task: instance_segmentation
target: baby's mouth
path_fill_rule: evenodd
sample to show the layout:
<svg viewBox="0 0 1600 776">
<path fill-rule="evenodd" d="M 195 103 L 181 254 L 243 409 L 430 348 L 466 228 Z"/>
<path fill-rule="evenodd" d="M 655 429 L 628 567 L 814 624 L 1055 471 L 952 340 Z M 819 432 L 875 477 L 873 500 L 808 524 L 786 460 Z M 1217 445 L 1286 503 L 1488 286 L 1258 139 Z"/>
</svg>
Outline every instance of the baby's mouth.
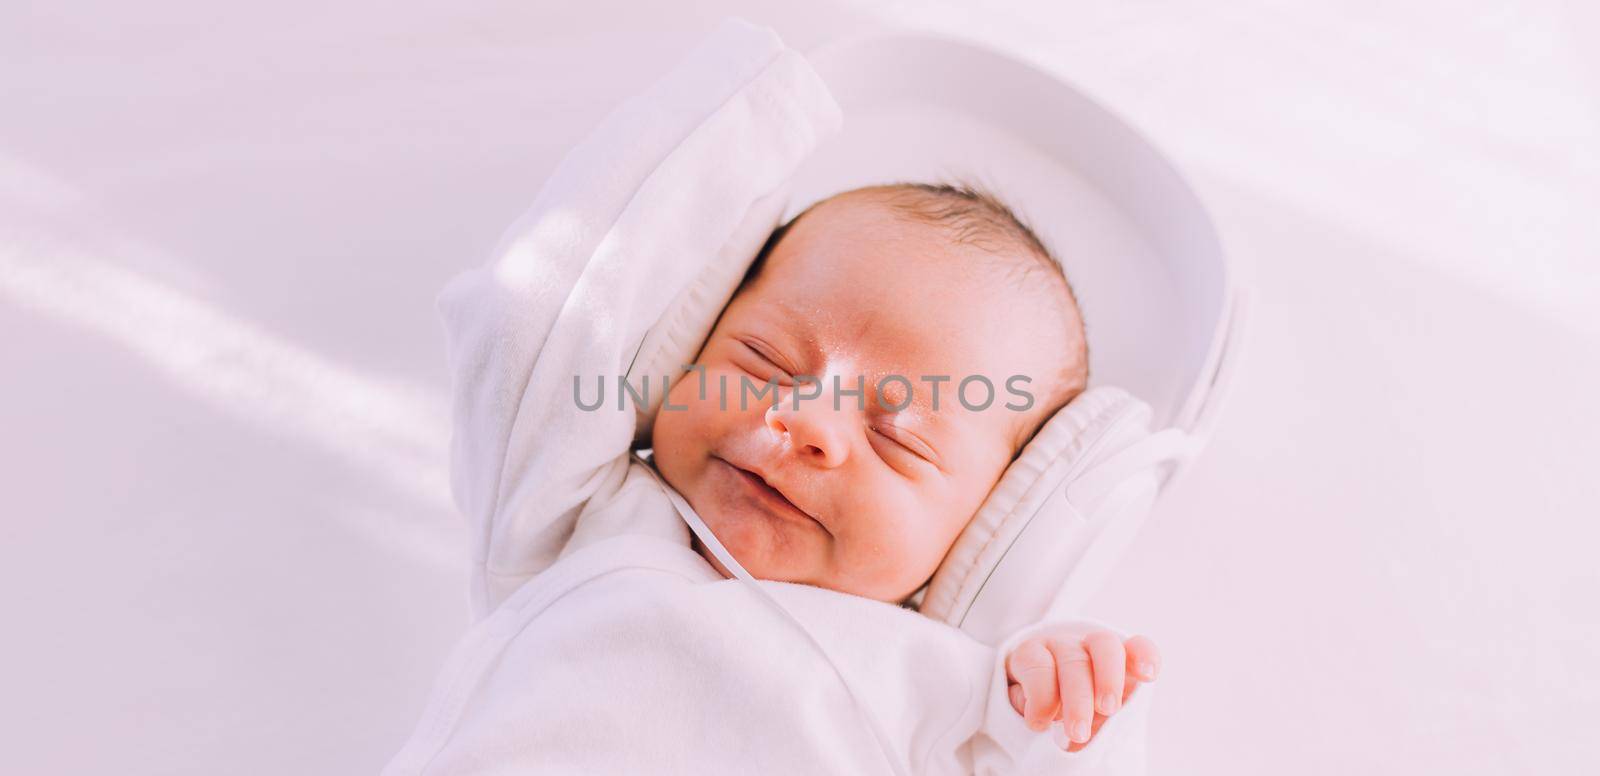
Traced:
<svg viewBox="0 0 1600 776">
<path fill-rule="evenodd" d="M 718 457 L 756 490 L 759 497 L 775 511 L 797 520 L 810 521 L 820 526 L 823 524 L 815 516 L 798 506 L 780 490 L 769 483 L 760 473 L 732 463 Z"/>
</svg>

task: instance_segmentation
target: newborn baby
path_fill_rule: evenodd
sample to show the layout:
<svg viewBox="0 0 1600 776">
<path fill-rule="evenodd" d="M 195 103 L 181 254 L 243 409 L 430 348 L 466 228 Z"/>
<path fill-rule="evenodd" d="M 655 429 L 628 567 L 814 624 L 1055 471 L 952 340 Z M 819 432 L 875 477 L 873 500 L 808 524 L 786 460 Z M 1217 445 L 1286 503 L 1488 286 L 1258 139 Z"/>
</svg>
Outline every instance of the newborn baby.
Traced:
<svg viewBox="0 0 1600 776">
<path fill-rule="evenodd" d="M 1148 642 L 1078 621 L 1035 623 L 992 645 L 913 609 L 917 594 L 1029 436 L 1086 384 L 1084 327 L 1063 275 L 1038 241 L 995 199 L 961 187 L 894 185 L 852 191 L 827 199 L 770 235 L 784 203 L 778 195 L 819 141 L 839 125 L 840 111 L 814 70 L 770 31 L 731 20 L 651 89 L 624 103 L 567 155 L 485 265 L 460 273 L 439 296 L 453 375 L 452 493 L 469 525 L 473 622 L 442 669 L 420 723 L 385 773 L 979 774 L 1143 772 L 1142 724 L 1158 656 Z M 757 260 L 653 421 L 649 461 L 634 451 L 640 415 L 631 407 L 585 403 L 579 381 L 631 379 L 652 335 L 702 337 L 673 329 L 672 302 L 704 291 L 695 281 L 720 271 L 729 282 L 753 255 Z M 676 504 L 684 499 L 755 582 L 735 581 L 690 531 Z M 997 396 L 962 396 L 960 380 L 984 375 Z M 1055 718 L 1073 742 L 1068 752 L 1043 732 Z M 743 382 L 776 386 L 763 400 L 745 401 Z"/>
<path fill-rule="evenodd" d="M 1044 421 L 1086 387 L 1089 366 L 1082 318 L 1063 272 L 1031 230 L 994 196 L 965 186 L 901 184 L 857 189 L 825 199 L 776 231 L 716 324 L 690 376 L 676 383 L 653 429 L 654 462 L 669 484 L 685 497 L 730 552 L 756 578 L 801 583 L 889 602 L 903 601 L 925 584 L 1006 468 Z M 1097 630 L 1062 633 L 1025 642 L 1009 659 L 1013 703 L 1035 728 L 1060 718 L 1073 742 L 1089 741 L 1093 716 L 1115 713 L 1125 694 L 1125 663 L 1136 679 L 1153 680 L 1157 654 L 1149 641 Z M 1021 375 L 1038 391 L 1031 402 L 965 401 L 952 394 L 966 375 L 983 375 L 995 386 Z M 748 402 L 740 386 L 771 381 L 782 387 L 771 400 Z M 724 575 L 728 571 L 695 539 L 695 548 Z"/>
</svg>

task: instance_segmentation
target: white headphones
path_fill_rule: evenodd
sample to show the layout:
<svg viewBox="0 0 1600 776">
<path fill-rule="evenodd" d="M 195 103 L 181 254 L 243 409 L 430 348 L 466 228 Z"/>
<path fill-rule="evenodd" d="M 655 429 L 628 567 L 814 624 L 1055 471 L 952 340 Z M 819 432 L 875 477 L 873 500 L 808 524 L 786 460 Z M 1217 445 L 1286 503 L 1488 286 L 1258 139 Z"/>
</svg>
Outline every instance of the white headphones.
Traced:
<svg viewBox="0 0 1600 776">
<path fill-rule="evenodd" d="M 697 354 L 748 266 L 784 215 L 829 194 L 865 183 L 861 161 L 881 148 L 883 134 L 933 126 L 956 127 L 958 120 L 932 125 L 942 111 L 976 117 L 1034 155 L 1042 152 L 1086 182 L 1142 235 L 1150 250 L 1123 288 L 1159 281 L 1177 289 L 1172 310 L 1140 311 L 1141 295 L 1118 299 L 1094 282 L 1115 272 L 1090 270 L 1091 263 L 1125 261 L 1125 256 L 1091 255 L 1068 269 L 1090 325 L 1091 367 L 1102 375 L 1094 354 L 1148 351 L 1122 371 L 1143 383 L 1133 390 L 1095 384 L 1050 418 L 1009 467 L 916 600 L 919 610 L 993 646 L 1024 626 L 1052 616 L 1071 616 L 1102 581 L 1142 524 L 1158 496 L 1203 446 L 1234 362 L 1246 304 L 1234 281 L 1212 221 L 1196 195 L 1165 158 L 1125 123 L 1062 82 L 1030 66 L 969 44 L 906 34 L 874 34 L 831 45 L 807 55 L 844 112 L 843 133 L 819 149 L 786 188 L 758 201 L 706 271 L 680 294 L 646 336 L 628 372 L 631 381 L 678 380 Z M 1137 320 L 1142 311 L 1161 320 L 1115 329 L 1096 325 L 1096 303 L 1135 306 L 1121 318 Z M 636 443 L 646 445 L 662 391 L 641 408 Z M 938 148 L 936 137 L 922 150 L 928 158 L 958 158 L 973 146 Z M 1132 390 L 1150 391 L 1157 405 L 1136 398 Z"/>
</svg>

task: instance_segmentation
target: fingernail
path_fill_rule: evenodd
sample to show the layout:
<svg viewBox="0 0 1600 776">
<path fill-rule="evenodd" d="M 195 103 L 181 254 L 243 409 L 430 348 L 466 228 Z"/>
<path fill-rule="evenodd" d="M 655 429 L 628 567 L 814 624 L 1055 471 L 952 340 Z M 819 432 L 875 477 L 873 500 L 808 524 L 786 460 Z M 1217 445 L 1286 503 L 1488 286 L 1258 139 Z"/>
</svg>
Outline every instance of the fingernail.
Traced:
<svg viewBox="0 0 1600 776">
<path fill-rule="evenodd" d="M 1139 672 L 1145 680 L 1154 680 L 1156 671 L 1155 666 L 1151 663 L 1141 663 L 1139 666 Z"/>
<path fill-rule="evenodd" d="M 1100 710 L 1103 715 L 1109 715 L 1113 714 L 1117 711 L 1119 700 L 1115 694 L 1109 692 L 1102 695 L 1100 699 Z"/>
<path fill-rule="evenodd" d="M 1081 743 L 1088 741 L 1090 734 L 1090 723 L 1086 721 L 1079 721 L 1073 725 L 1071 737 L 1075 741 Z"/>
<path fill-rule="evenodd" d="M 1064 727 L 1051 727 L 1051 740 L 1063 751 L 1069 751 L 1074 744 Z"/>
</svg>

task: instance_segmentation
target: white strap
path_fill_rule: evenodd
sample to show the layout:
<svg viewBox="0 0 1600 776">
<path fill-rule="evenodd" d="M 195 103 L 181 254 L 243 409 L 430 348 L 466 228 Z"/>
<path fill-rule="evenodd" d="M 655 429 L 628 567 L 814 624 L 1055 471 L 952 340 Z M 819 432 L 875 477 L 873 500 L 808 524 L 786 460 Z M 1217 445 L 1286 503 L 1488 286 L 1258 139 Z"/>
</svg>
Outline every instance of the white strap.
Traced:
<svg viewBox="0 0 1600 776">
<path fill-rule="evenodd" d="M 650 461 L 634 452 L 634 456 L 657 481 L 680 516 L 722 565 L 737 578 L 745 582 L 799 630 L 836 673 L 860 715 L 877 741 L 892 771 L 897 776 L 906 776 L 878 721 L 856 695 L 838 667 L 814 636 L 734 559 L 701 518 L 678 492 L 663 480 Z"/>
</svg>

